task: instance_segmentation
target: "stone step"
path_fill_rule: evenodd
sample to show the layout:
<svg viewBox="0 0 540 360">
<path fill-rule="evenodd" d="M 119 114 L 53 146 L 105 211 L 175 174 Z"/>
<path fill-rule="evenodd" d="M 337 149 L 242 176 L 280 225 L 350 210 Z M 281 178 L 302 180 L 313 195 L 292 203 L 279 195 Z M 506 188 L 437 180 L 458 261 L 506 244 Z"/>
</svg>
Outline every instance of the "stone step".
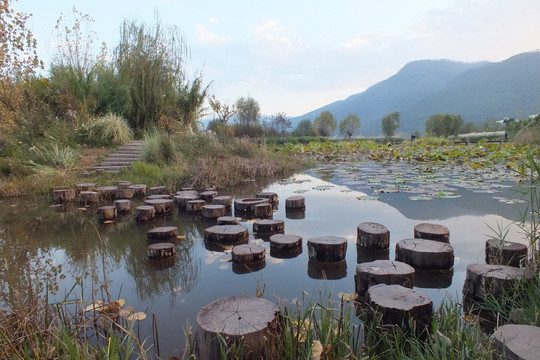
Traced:
<svg viewBox="0 0 540 360">
<path fill-rule="evenodd" d="M 107 156 L 103 161 L 116 160 L 127 160 L 140 159 L 141 157 L 140 155 L 136 155 L 132 154 L 131 155 L 123 154 L 111 154 Z"/>
<path fill-rule="evenodd" d="M 91 169 L 93 170 L 100 171 L 98 170 L 107 171 L 111 170 L 115 171 L 118 171 L 130 167 L 126 165 L 113 165 L 109 166 L 97 166 Z"/>
<path fill-rule="evenodd" d="M 128 167 L 132 165 L 134 161 L 104 161 L 98 166 L 100 167 L 119 166 L 126 166 Z"/>
</svg>

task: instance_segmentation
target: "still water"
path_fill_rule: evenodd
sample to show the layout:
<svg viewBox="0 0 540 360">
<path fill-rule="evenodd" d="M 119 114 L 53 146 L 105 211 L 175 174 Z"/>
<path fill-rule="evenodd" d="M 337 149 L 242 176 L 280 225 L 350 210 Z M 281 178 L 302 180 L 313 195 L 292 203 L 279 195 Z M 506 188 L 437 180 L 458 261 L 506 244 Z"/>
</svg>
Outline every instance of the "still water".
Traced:
<svg viewBox="0 0 540 360">
<path fill-rule="evenodd" d="M 195 325 L 196 315 L 203 306 L 217 299 L 234 295 L 255 295 L 257 290 L 264 290 L 265 299 L 291 306 L 306 293 L 316 298 L 321 292 L 336 298 L 339 292 L 353 293 L 355 268 L 359 262 L 374 260 L 373 255 L 356 250 L 356 227 L 363 222 L 376 222 L 384 225 L 390 230 L 391 244 L 389 252 L 376 256 L 393 260 L 395 243 L 413 236 L 413 227 L 420 222 L 432 222 L 447 226 L 450 231 L 450 243 L 454 247 L 455 263 L 454 270 L 438 276 L 428 273 L 417 274 L 416 286 L 429 295 L 437 307 L 446 295 L 460 299 L 467 264 L 484 263 L 484 242 L 496 227 L 510 225 L 524 207 L 513 185 L 515 180 L 503 170 L 469 173 L 460 169 L 436 168 L 417 168 L 404 164 L 349 163 L 337 165 L 321 165 L 309 171 L 269 185 L 248 182 L 240 189 L 219 194 L 240 197 L 252 197 L 259 191 L 277 192 L 280 202 L 272 218 L 285 220 L 285 233 L 300 235 L 304 239 L 302 253 L 295 258 L 283 259 L 271 257 L 268 242 L 252 237 L 252 220 L 243 219 L 240 223 L 249 229 L 252 242 L 260 243 L 267 248 L 265 267 L 257 272 L 240 274 L 232 267 L 230 251 L 206 244 L 203 239 L 204 229 L 216 223 L 174 209 L 173 213 L 144 224 L 137 224 L 131 214 L 109 224 L 98 224 L 94 211 L 74 208 L 70 211 L 54 206 L 42 199 L 5 200 L 0 208 L 0 290 L 20 287 L 23 295 L 29 268 L 32 280 L 54 290 L 53 301 L 80 298 L 89 299 L 103 299 L 105 284 L 112 299 L 126 299 L 126 304 L 149 315 L 137 325 L 140 335 L 152 343 L 152 313 L 158 324 L 160 357 L 178 356 L 184 347 L 184 330 L 187 324 Z M 346 267 L 330 270 L 326 273 L 309 265 L 306 244 L 308 238 L 325 235 L 340 236 L 348 240 Z M 179 235 L 175 262 L 157 266 L 146 259 L 146 231 L 158 226 L 177 226 Z M 285 212 L 285 198 L 300 194 L 306 198 L 306 213 L 292 215 Z M 510 226 L 507 240 L 526 243 L 516 226 Z"/>
</svg>

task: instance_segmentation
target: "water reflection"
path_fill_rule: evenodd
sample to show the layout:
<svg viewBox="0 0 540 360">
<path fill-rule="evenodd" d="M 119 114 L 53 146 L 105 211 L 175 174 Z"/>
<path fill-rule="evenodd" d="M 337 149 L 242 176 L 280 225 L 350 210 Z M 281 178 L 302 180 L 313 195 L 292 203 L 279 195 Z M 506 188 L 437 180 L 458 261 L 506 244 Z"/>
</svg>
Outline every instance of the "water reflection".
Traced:
<svg viewBox="0 0 540 360">
<path fill-rule="evenodd" d="M 389 249 L 369 249 L 356 246 L 357 256 L 357 264 L 368 262 L 371 262 L 377 260 L 389 260 L 390 253 Z"/>
<path fill-rule="evenodd" d="M 313 279 L 335 280 L 345 278 L 347 275 L 347 264 L 346 260 L 338 262 L 332 263 L 321 263 L 309 260 L 307 272 L 309 277 Z"/>
</svg>

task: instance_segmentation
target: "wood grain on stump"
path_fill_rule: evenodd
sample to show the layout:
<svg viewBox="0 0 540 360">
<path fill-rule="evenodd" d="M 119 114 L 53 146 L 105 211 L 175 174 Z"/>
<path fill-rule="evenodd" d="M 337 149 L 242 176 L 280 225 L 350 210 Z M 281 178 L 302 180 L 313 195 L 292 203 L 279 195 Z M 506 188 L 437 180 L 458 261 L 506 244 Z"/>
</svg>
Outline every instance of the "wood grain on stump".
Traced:
<svg viewBox="0 0 540 360">
<path fill-rule="evenodd" d="M 256 196 L 258 198 L 264 198 L 268 199 L 270 203 L 275 203 L 278 201 L 278 197 L 277 193 L 273 192 L 259 192 L 261 193 L 257 193 Z"/>
<path fill-rule="evenodd" d="M 147 255 L 148 259 L 164 259 L 176 255 L 176 246 L 172 243 L 168 242 L 166 243 L 155 243 L 148 246 L 147 251 Z"/>
<path fill-rule="evenodd" d="M 75 185 L 76 187 L 77 192 L 79 193 L 83 191 L 94 191 L 96 187 L 96 184 L 94 183 L 80 183 Z"/>
<path fill-rule="evenodd" d="M 310 278 L 320 280 L 336 280 L 344 278 L 347 276 L 347 265 L 346 260 L 341 261 L 337 262 L 329 262 L 325 263 L 317 262 L 310 260 L 308 262 L 308 269 L 307 273 Z"/>
<path fill-rule="evenodd" d="M 115 199 L 132 199 L 134 195 L 134 190 L 129 188 L 120 188 L 116 191 L 115 195 Z"/>
<path fill-rule="evenodd" d="M 221 205 L 225 206 L 227 208 L 231 208 L 232 206 L 232 197 L 230 196 L 217 196 L 212 199 L 212 204 Z"/>
<path fill-rule="evenodd" d="M 99 197 L 97 192 L 93 191 L 82 191 L 79 193 L 78 202 L 82 205 L 88 205 L 97 204 L 99 201 Z"/>
<path fill-rule="evenodd" d="M 173 201 L 169 199 L 148 199 L 144 201 L 144 205 L 149 205 L 154 206 L 156 215 L 168 213 L 172 211 L 172 207 Z"/>
<path fill-rule="evenodd" d="M 216 219 L 226 214 L 226 210 L 225 206 L 221 205 L 204 205 L 202 208 L 202 217 L 208 219 Z"/>
<path fill-rule="evenodd" d="M 146 193 L 147 186 L 143 184 L 134 184 L 136 185 L 132 185 L 128 186 L 128 188 L 133 189 L 135 198 L 136 197 L 143 197 L 147 194 Z"/>
<path fill-rule="evenodd" d="M 205 192 L 201 192 L 199 195 L 201 199 L 207 202 L 211 202 L 214 197 L 218 196 L 218 192 L 216 191 L 203 191 Z"/>
<path fill-rule="evenodd" d="M 204 236 L 205 240 L 209 241 L 216 242 L 223 244 L 228 244 L 247 243 L 249 240 L 249 232 L 247 228 L 241 225 L 215 225 L 204 230 Z"/>
<path fill-rule="evenodd" d="M 159 227 L 152 229 L 147 232 L 147 239 L 150 241 L 158 241 L 176 239 L 178 236 L 178 231 L 177 227 L 173 226 L 166 226 L 162 227 Z"/>
<path fill-rule="evenodd" d="M 154 186 L 156 187 L 151 187 L 149 190 L 149 194 L 152 195 L 162 195 L 167 194 L 167 190 L 165 186 Z"/>
<path fill-rule="evenodd" d="M 224 340 L 226 349 L 235 346 L 244 348 L 245 359 L 257 359 L 264 358 L 271 359 L 276 357 L 280 333 L 279 307 L 269 301 L 262 298 L 246 296 L 234 296 L 215 301 L 202 308 L 197 316 L 197 345 L 198 360 L 213 360 L 221 358 L 221 352 L 218 335 Z"/>
<path fill-rule="evenodd" d="M 95 190 L 98 192 L 100 199 L 111 201 L 114 200 L 115 195 L 118 188 L 117 186 L 102 186 L 104 187 L 99 187 Z"/>
<path fill-rule="evenodd" d="M 136 207 L 136 221 L 140 221 L 142 222 L 150 220 L 154 218 L 155 216 L 155 210 L 154 206 L 148 205 L 144 205 Z"/>
<path fill-rule="evenodd" d="M 505 293 L 510 293 L 517 281 L 522 281 L 530 279 L 533 277 L 531 273 L 524 269 L 503 265 L 477 264 L 470 264 L 467 266 L 466 277 L 463 289 L 463 295 L 474 300 L 481 300 L 487 295 L 492 295 L 498 298 Z"/>
<path fill-rule="evenodd" d="M 308 252 L 308 256 L 311 261 L 324 263 L 327 262 L 338 262 L 344 260 L 345 258 L 347 247 L 347 241 L 344 237 L 328 236 L 321 236 L 308 239 L 307 244 Z"/>
<path fill-rule="evenodd" d="M 237 245 L 233 247 L 232 252 L 232 259 L 233 263 L 237 263 L 242 264 L 255 262 L 260 261 L 265 259 L 265 254 L 266 250 L 264 246 L 259 245 L 255 244 L 240 244 L 242 245 Z"/>
<path fill-rule="evenodd" d="M 102 206 L 97 209 L 97 219 L 102 222 L 115 220 L 117 217 L 117 210 L 116 206 Z"/>
<path fill-rule="evenodd" d="M 449 243 L 450 234 L 449 229 L 445 226 L 437 224 L 427 223 L 419 223 L 414 228 L 414 238 L 419 238 Z"/>
<path fill-rule="evenodd" d="M 393 285 L 379 284 L 369 288 L 366 294 L 366 302 L 376 311 L 382 313 L 383 323 L 397 325 L 408 331 L 413 329 L 409 329 L 409 321 L 412 320 L 418 334 L 429 330 L 433 313 L 433 305 L 431 299 L 424 293 L 416 289 L 412 289 L 398 285 Z"/>
<path fill-rule="evenodd" d="M 258 204 L 253 207 L 254 209 L 254 213 L 255 217 L 263 219 L 273 218 L 273 209 L 272 204 L 268 203 L 264 204 Z"/>
<path fill-rule="evenodd" d="M 115 207 L 116 205 L 117 210 L 120 214 L 120 212 L 126 213 L 124 212 L 130 212 L 132 209 L 133 204 L 132 204 L 131 200 L 125 199 L 121 199 L 119 200 L 115 200 L 114 203 Z"/>
<path fill-rule="evenodd" d="M 222 216 L 217 219 L 217 224 L 220 225 L 238 225 L 239 220 L 237 217 L 229 216 Z"/>
<path fill-rule="evenodd" d="M 271 234 L 284 231 L 285 224 L 283 220 L 273 220 L 268 219 L 264 220 L 258 220 L 253 223 L 253 233 L 260 234 Z"/>
<path fill-rule="evenodd" d="M 454 251 L 452 246 L 448 243 L 438 241 L 417 238 L 413 239 L 406 239 L 401 241 L 396 244 L 396 260 L 406 263 L 416 268 L 432 270 L 441 269 L 449 269 L 453 267 L 454 263 Z"/>
<path fill-rule="evenodd" d="M 357 246 L 365 248 L 374 249 L 388 249 L 390 242 L 390 232 L 384 225 L 372 222 L 365 222 L 360 224 L 357 228 Z"/>
<path fill-rule="evenodd" d="M 204 200 L 190 200 L 186 202 L 186 211 L 189 212 L 196 212 L 201 211 L 203 207 L 206 203 Z"/>
<path fill-rule="evenodd" d="M 504 242 L 494 239 L 490 239 L 486 241 L 485 250 L 486 258 L 485 260 L 487 264 L 498 264 L 519 267 L 522 260 L 527 259 L 528 251 L 527 245 L 514 242 L 502 241 Z"/>
<path fill-rule="evenodd" d="M 234 208 L 236 211 L 243 212 L 253 212 L 254 210 L 254 205 L 255 205 L 263 203 L 268 203 L 269 201 L 268 199 L 258 198 L 243 198 L 241 199 L 236 199 L 234 202 Z"/>
<path fill-rule="evenodd" d="M 295 250 L 302 247 L 302 237 L 297 235 L 289 234 L 275 234 L 270 237 L 270 249 L 277 251 L 286 251 Z"/>
<path fill-rule="evenodd" d="M 199 196 L 197 194 L 189 193 L 185 193 L 187 194 L 177 195 L 174 198 L 174 202 L 179 209 L 185 209 L 186 207 L 186 203 L 189 201 L 198 200 Z"/>
<path fill-rule="evenodd" d="M 377 260 L 375 261 L 361 264 L 356 267 L 355 279 L 355 291 L 361 299 L 365 298 L 367 290 L 373 285 L 382 284 L 392 285 L 394 284 L 403 286 L 408 288 L 412 288 L 414 283 L 415 272 L 414 268 L 407 264 L 399 261 L 381 260 Z"/>
<path fill-rule="evenodd" d="M 305 207 L 305 197 L 301 196 L 291 196 L 286 199 L 285 206 L 288 209 L 304 209 Z"/>
<path fill-rule="evenodd" d="M 54 202 L 60 204 L 75 200 L 76 196 L 76 192 L 75 189 L 56 189 L 54 190 L 53 191 L 53 198 Z"/>
<path fill-rule="evenodd" d="M 510 324 L 501 326 L 496 330 L 493 336 L 495 344 L 505 359 L 518 360 L 536 360 L 540 358 L 540 327 L 528 325 L 520 325 Z"/>
</svg>

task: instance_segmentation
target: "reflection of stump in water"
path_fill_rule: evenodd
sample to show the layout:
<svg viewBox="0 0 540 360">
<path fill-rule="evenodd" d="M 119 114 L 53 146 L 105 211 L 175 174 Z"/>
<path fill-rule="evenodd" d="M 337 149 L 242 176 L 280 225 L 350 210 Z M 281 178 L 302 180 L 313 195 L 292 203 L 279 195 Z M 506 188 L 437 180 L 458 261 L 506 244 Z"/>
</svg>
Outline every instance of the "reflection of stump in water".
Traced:
<svg viewBox="0 0 540 360">
<path fill-rule="evenodd" d="M 450 235 L 449 231 L 447 227 L 442 225 L 429 223 L 419 223 L 414 228 L 414 238 L 419 238 L 449 243 L 449 239 Z"/>
<path fill-rule="evenodd" d="M 217 196 L 212 199 L 212 204 L 218 205 L 222 205 L 229 209 L 232 207 L 232 197 L 230 196 Z"/>
<path fill-rule="evenodd" d="M 485 248 L 485 253 L 486 257 L 485 260 L 487 264 L 498 264 L 519 267 L 522 260 L 526 259 L 528 254 L 528 249 L 526 245 L 514 242 L 502 241 L 494 239 L 490 239 L 486 241 Z"/>
<path fill-rule="evenodd" d="M 133 192 L 134 197 L 136 197 L 140 198 L 145 196 L 146 194 L 146 192 L 147 186 L 143 184 L 134 184 L 136 185 L 132 185 L 128 186 L 128 188 L 133 189 L 134 194 Z"/>
<path fill-rule="evenodd" d="M 279 307 L 263 298 L 244 296 L 234 296 L 215 301 L 202 308 L 197 316 L 197 350 L 198 358 L 202 360 L 212 360 L 220 358 L 221 350 L 219 337 L 223 340 L 226 351 L 234 346 L 241 348 L 246 359 L 275 358 L 277 354 L 280 327 L 279 322 Z"/>
<path fill-rule="evenodd" d="M 538 359 L 540 352 L 540 327 L 528 325 L 520 325 L 511 324 L 501 326 L 496 330 L 493 336 L 495 344 L 497 347 L 500 353 L 505 355 L 507 359 L 517 359 L 521 360 L 530 359 Z"/>
<path fill-rule="evenodd" d="M 249 263 L 232 263 L 232 271 L 237 274 L 246 274 L 256 272 L 265 268 L 266 264 L 266 263 L 265 259 L 262 260 Z"/>
<path fill-rule="evenodd" d="M 373 249 L 388 249 L 390 242 L 390 232 L 384 225 L 372 222 L 365 222 L 358 225 L 357 230 L 357 246 L 359 247 Z"/>
<path fill-rule="evenodd" d="M 345 258 L 347 247 L 347 241 L 344 237 L 328 236 L 321 236 L 308 239 L 307 243 L 309 260 L 316 262 L 322 262 L 326 263 L 343 261 Z"/>
<path fill-rule="evenodd" d="M 341 261 L 337 262 L 326 263 L 322 263 L 309 260 L 308 263 L 308 276 L 313 279 L 331 280 L 335 280 L 345 278 L 347 275 L 347 265 L 346 260 Z"/>
<path fill-rule="evenodd" d="M 415 269 L 414 286 L 420 288 L 426 288 L 441 289 L 451 287 L 454 271 L 453 269 L 443 270 L 429 270 Z"/>
<path fill-rule="evenodd" d="M 217 219 L 217 224 L 220 225 L 238 225 L 238 223 L 239 221 L 237 217 L 229 216 L 222 216 Z"/>
<path fill-rule="evenodd" d="M 125 199 L 119 199 L 121 200 L 116 200 L 114 201 L 114 205 L 116 206 L 118 213 L 122 213 L 131 212 L 132 208 L 132 204 L 131 200 Z"/>
<path fill-rule="evenodd" d="M 298 209 L 286 208 L 286 218 L 289 219 L 298 220 L 305 219 L 305 209 Z"/>
<path fill-rule="evenodd" d="M 357 262 L 358 264 L 370 262 L 377 260 L 389 260 L 389 249 L 377 250 L 370 249 L 359 247 L 357 245 Z"/>
<path fill-rule="evenodd" d="M 416 268 L 430 270 L 451 269 L 454 264 L 454 252 L 453 248 L 449 243 L 424 239 L 417 238 L 413 239 L 408 239 L 400 241 L 396 244 L 396 260 L 406 263 Z"/>
<path fill-rule="evenodd" d="M 407 287 L 412 288 L 414 283 L 415 269 L 409 265 L 399 261 L 379 260 L 361 264 L 356 267 L 355 279 L 355 291 L 358 295 L 360 299 L 364 299 L 369 288 L 372 286 L 379 284 L 383 284 L 390 285 L 395 284 Z"/>
<path fill-rule="evenodd" d="M 144 206 L 140 206 L 136 207 L 136 221 L 143 222 L 148 221 L 154 218 L 155 216 L 155 210 L 154 206 L 148 205 L 142 205 Z"/>
<path fill-rule="evenodd" d="M 117 217 L 117 210 L 116 206 L 112 205 L 110 206 L 103 206 L 98 208 L 97 211 L 97 218 L 99 222 L 111 221 L 115 220 Z"/>
</svg>

